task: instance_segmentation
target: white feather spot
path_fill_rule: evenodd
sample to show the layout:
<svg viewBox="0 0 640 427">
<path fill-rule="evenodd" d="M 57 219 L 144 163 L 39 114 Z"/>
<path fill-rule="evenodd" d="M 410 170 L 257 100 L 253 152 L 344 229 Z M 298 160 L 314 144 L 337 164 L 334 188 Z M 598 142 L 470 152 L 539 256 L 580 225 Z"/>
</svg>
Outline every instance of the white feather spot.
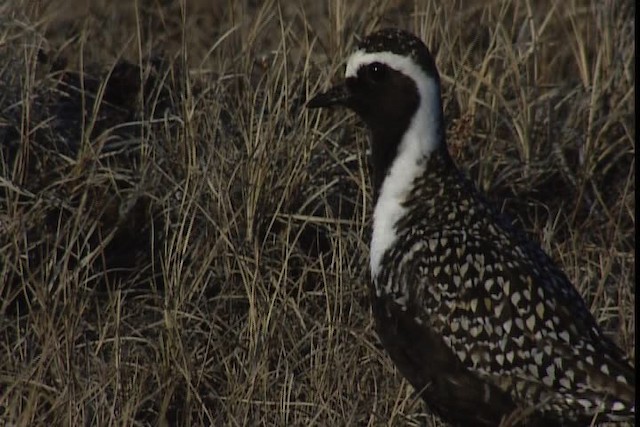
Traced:
<svg viewBox="0 0 640 427">
<path fill-rule="evenodd" d="M 622 411 L 626 409 L 626 405 L 621 402 L 617 401 L 613 403 L 612 408 L 611 406 L 612 411 Z"/>
<path fill-rule="evenodd" d="M 532 315 L 528 317 L 526 321 L 527 328 L 531 331 L 533 331 L 535 327 L 536 321 L 536 319 L 534 315 Z"/>
<path fill-rule="evenodd" d="M 514 359 L 514 353 L 513 351 L 509 351 L 506 355 L 506 359 L 507 359 L 509 363 L 512 363 Z"/>
<path fill-rule="evenodd" d="M 506 333 L 509 334 L 511 330 L 512 324 L 512 320 L 510 319 L 506 321 L 505 321 L 503 325 L 503 327 Z"/>
</svg>

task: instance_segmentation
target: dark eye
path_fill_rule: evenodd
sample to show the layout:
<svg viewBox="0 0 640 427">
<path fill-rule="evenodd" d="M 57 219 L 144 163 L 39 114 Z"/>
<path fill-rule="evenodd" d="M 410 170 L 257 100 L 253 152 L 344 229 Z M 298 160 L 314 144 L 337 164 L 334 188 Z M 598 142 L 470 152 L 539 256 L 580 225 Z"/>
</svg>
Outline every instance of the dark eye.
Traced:
<svg viewBox="0 0 640 427">
<path fill-rule="evenodd" d="M 378 62 L 374 62 L 367 66 L 367 73 L 370 80 L 374 82 L 380 82 L 384 80 L 386 76 L 386 70 L 387 72 L 386 66 Z"/>
</svg>

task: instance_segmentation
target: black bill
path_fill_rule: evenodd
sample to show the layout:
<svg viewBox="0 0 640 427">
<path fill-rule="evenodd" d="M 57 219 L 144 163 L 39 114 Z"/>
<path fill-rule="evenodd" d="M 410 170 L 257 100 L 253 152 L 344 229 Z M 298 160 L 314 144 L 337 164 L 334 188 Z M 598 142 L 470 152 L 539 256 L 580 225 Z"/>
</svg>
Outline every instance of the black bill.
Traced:
<svg viewBox="0 0 640 427">
<path fill-rule="evenodd" d="M 345 84 L 342 83 L 325 92 L 317 95 L 307 102 L 307 108 L 319 108 L 328 107 L 336 105 L 344 106 L 348 106 L 351 96 Z"/>
</svg>

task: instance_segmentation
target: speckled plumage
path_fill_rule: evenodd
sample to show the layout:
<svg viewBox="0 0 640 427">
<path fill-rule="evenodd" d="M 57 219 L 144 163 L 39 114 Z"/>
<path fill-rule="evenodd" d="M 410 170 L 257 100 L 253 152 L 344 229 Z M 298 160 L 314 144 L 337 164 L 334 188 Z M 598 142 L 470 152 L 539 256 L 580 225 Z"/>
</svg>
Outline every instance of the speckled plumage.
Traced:
<svg viewBox="0 0 640 427">
<path fill-rule="evenodd" d="M 487 205 L 471 184 L 458 173 L 444 153 L 434 153 L 405 203 L 410 211 L 397 226 L 399 243 L 384 254 L 383 264 L 395 267 L 382 269 L 374 283 L 379 319 L 387 317 L 384 306 L 395 301 L 408 319 L 432 329 L 465 367 L 487 382 L 507 391 L 514 402 L 533 402 L 541 404 L 540 412 L 555 418 L 587 423 L 595 412 L 594 402 L 602 402 L 603 409 L 634 402 L 633 373 L 620 352 L 601 332 L 582 299 L 565 276 L 539 247 L 512 228 L 506 220 Z M 615 391 L 607 398 L 607 390 Z"/>
<path fill-rule="evenodd" d="M 379 241 L 380 263 L 372 263 L 372 306 L 380 339 L 399 369 L 433 411 L 454 424 L 492 426 L 507 418 L 515 425 L 587 425 L 592 421 L 632 420 L 635 412 L 635 373 L 619 348 L 605 337 L 577 291 L 564 274 L 544 252 L 491 207 L 470 182 L 463 177 L 450 158 L 443 138 L 438 74 L 429 51 L 419 39 L 401 30 L 383 30 L 365 38 L 347 66 L 347 89 L 335 89 L 310 101 L 312 106 L 345 105 L 356 111 L 371 128 L 375 199 L 373 252 L 376 227 L 384 227 L 386 236 Z M 406 103 L 413 116 L 404 121 L 401 116 L 402 105 L 381 112 L 362 103 L 379 102 L 385 94 L 392 94 L 396 103 Z M 437 99 L 424 99 L 432 95 L 418 79 L 430 80 L 437 85 Z M 386 126 L 378 124 L 386 113 L 392 119 Z M 415 61 L 415 67 L 406 64 L 407 57 Z M 522 420 L 511 415 L 522 410 Z M 435 117 L 419 117 L 433 111 Z M 414 102 L 416 92 L 421 101 Z M 370 54 L 382 53 L 377 59 Z"/>
</svg>

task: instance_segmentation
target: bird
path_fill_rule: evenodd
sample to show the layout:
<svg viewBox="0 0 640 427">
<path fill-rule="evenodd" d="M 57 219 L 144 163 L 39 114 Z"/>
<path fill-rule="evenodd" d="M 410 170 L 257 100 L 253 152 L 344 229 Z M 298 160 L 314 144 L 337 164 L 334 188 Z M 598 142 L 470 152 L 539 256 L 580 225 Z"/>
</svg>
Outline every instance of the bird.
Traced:
<svg viewBox="0 0 640 427">
<path fill-rule="evenodd" d="M 356 113 L 369 130 L 370 163 L 373 209 L 369 261 L 371 310 L 377 335 L 394 364 L 424 402 L 427 410 L 453 426 L 582 426 L 594 423 L 630 421 L 635 418 L 635 369 L 623 351 L 603 333 L 586 304 L 565 273 L 540 246 L 495 208 L 458 168 L 447 150 L 439 73 L 433 56 L 420 38 L 405 30 L 387 27 L 362 38 L 346 63 L 345 78 L 337 85 L 307 101 L 307 108 L 345 107 Z"/>
</svg>

